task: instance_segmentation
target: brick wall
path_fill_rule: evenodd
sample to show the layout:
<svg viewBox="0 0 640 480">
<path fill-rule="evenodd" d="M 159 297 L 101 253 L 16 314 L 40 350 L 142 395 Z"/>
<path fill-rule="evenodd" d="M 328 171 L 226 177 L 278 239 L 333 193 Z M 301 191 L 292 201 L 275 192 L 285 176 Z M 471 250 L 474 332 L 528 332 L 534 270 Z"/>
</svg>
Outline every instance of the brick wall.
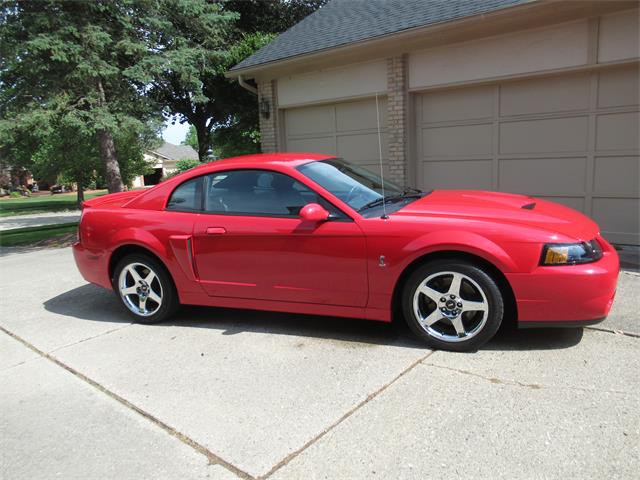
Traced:
<svg viewBox="0 0 640 480">
<path fill-rule="evenodd" d="M 388 115 L 388 133 L 389 155 L 388 161 L 390 174 L 390 180 L 401 185 L 407 184 L 407 134 L 406 136 L 408 102 L 406 70 L 406 55 L 387 58 L 387 79 L 388 97 L 387 101 Z"/>
<path fill-rule="evenodd" d="M 258 104 L 259 110 L 263 99 L 268 101 L 270 105 L 270 113 L 269 118 L 265 118 L 259 112 L 259 121 L 260 127 L 262 152 L 267 153 L 276 152 L 278 149 L 278 124 L 276 89 L 275 81 L 267 81 L 258 84 Z"/>
</svg>

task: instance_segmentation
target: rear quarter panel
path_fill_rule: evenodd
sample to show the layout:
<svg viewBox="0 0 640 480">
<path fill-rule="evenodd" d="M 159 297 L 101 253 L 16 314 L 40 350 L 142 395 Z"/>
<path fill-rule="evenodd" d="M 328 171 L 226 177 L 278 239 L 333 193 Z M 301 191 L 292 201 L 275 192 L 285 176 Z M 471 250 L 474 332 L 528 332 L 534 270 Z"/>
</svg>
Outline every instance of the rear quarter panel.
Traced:
<svg viewBox="0 0 640 480">
<path fill-rule="evenodd" d="M 195 280 L 191 259 L 191 239 L 195 214 L 184 212 L 176 212 L 138 209 L 126 208 L 88 208 L 84 211 L 80 229 L 82 245 L 86 252 L 96 258 L 96 267 L 102 271 L 100 285 L 110 284 L 109 267 L 112 256 L 119 248 L 129 245 L 145 248 L 159 258 L 169 271 L 176 284 L 178 292 L 202 293 L 201 289 Z"/>
</svg>

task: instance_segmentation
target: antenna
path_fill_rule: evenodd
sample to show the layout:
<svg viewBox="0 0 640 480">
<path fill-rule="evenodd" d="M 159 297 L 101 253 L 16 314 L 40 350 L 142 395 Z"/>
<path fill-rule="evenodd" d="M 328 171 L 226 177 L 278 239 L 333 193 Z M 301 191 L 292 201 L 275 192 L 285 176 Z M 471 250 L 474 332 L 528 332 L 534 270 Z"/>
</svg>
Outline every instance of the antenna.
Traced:
<svg viewBox="0 0 640 480">
<path fill-rule="evenodd" d="M 376 106 L 377 128 L 378 136 L 379 156 L 380 172 L 382 192 L 382 200 L 383 212 L 382 219 L 387 219 L 388 217 L 386 210 L 386 204 L 384 182 L 383 162 L 382 157 L 382 145 L 381 138 L 380 121 L 379 110 L 378 93 L 376 93 Z"/>
</svg>

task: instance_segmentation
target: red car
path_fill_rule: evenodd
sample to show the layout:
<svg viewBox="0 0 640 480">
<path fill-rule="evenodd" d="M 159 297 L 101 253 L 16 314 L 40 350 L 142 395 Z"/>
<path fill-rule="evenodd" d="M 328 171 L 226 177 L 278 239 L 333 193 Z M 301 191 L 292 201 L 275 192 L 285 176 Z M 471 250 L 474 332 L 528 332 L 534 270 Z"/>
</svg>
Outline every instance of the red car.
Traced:
<svg viewBox="0 0 640 480">
<path fill-rule="evenodd" d="M 245 156 L 201 165 L 147 190 L 108 195 L 85 202 L 77 241 L 73 248 L 77 265 L 85 280 L 115 291 L 125 310 L 141 323 L 154 323 L 170 317 L 181 303 L 361 318 L 389 322 L 395 315 L 403 317 L 413 331 L 432 348 L 473 351 L 490 339 L 504 321 L 516 319 L 520 327 L 584 325 L 600 322 L 608 313 L 614 299 L 619 268 L 618 254 L 600 234 L 598 226 L 586 216 L 561 205 L 522 195 L 476 191 L 437 190 L 426 192 L 382 182 L 378 175 L 327 154 L 286 153 Z"/>
</svg>

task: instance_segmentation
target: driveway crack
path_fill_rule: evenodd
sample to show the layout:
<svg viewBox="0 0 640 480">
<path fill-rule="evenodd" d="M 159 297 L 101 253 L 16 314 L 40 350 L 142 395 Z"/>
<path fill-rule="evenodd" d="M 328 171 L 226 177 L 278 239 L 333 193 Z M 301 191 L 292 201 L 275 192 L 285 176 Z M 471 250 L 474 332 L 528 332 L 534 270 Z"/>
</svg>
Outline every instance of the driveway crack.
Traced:
<svg viewBox="0 0 640 480">
<path fill-rule="evenodd" d="M 121 404 L 127 408 L 139 414 L 172 436 L 176 438 L 193 449 L 207 457 L 210 465 L 220 465 L 242 479 L 255 480 L 254 477 L 212 452 L 203 445 L 182 433 L 156 417 L 149 413 L 92 379 L 48 353 L 41 350 L 19 336 L 1 326 L 0 330 L 19 342 L 39 355 L 67 371 L 78 378 Z"/>
<path fill-rule="evenodd" d="M 491 377 L 486 376 L 466 370 L 446 366 L 427 363 L 425 366 L 451 371 L 461 374 L 476 377 L 497 385 L 507 385 L 537 390 L 540 389 L 549 389 L 570 390 L 586 392 L 606 393 L 626 395 L 633 395 L 633 393 L 631 392 L 615 390 L 603 390 L 581 387 L 558 387 L 546 385 L 525 383 L 514 380 L 508 380 Z"/>
<path fill-rule="evenodd" d="M 113 329 L 97 334 L 93 336 L 82 339 L 78 341 L 67 344 L 56 348 L 47 352 L 50 354 L 69 347 L 77 345 L 84 342 L 98 338 L 123 329 L 129 327 L 133 325 L 133 323 L 129 323 L 124 325 L 123 325 Z"/>
<path fill-rule="evenodd" d="M 412 370 L 435 352 L 430 350 L 430 352 L 416 360 L 391 380 L 376 390 L 348 411 L 332 424 L 315 436 L 301 447 L 288 455 L 275 465 L 265 474 L 258 477 L 258 480 L 265 480 L 289 463 L 303 452 L 314 444 L 338 426 L 371 401 L 377 397 L 392 385 Z"/>
<path fill-rule="evenodd" d="M 585 329 L 601 332 L 627 336 L 634 338 L 640 338 L 640 334 L 617 329 L 611 329 L 599 327 L 590 326 L 586 326 Z"/>
</svg>

